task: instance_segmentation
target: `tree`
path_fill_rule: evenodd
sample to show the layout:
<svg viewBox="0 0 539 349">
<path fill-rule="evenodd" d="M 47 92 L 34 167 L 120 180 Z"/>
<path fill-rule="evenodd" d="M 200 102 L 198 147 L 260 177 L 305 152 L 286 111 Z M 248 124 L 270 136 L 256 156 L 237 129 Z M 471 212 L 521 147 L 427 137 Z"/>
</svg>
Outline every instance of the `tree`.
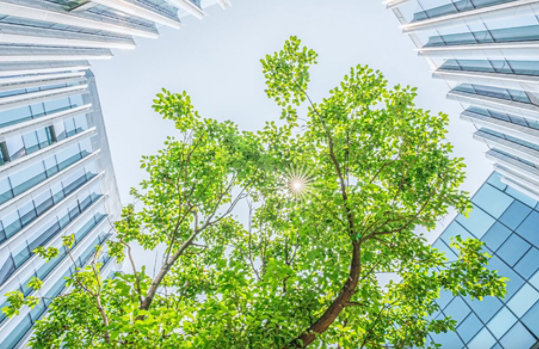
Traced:
<svg viewBox="0 0 539 349">
<path fill-rule="evenodd" d="M 47 317 L 38 322 L 31 343 L 34 347 L 91 347 L 280 348 L 337 345 L 341 347 L 424 346 L 427 333 L 454 330 L 455 321 L 449 318 L 432 319 L 441 289 L 479 299 L 485 296 L 504 296 L 505 280 L 485 267 L 489 257 L 478 240 L 456 238 L 453 244 L 460 252 L 458 260 L 449 263 L 441 252 L 428 245 L 417 229 L 423 227 L 431 230 L 451 206 L 465 213 L 470 207 L 466 194 L 458 189 L 464 177 L 462 159 L 451 157 L 452 146 L 444 141 L 448 119 L 445 114 L 434 115 L 414 106 L 415 89 L 407 87 L 388 88 L 382 74 L 365 66 L 354 67 L 323 101 L 316 103 L 308 96 L 309 67 L 316 63 L 317 55 L 292 36 L 280 51 L 261 60 L 268 94 L 282 109 L 280 123 L 269 122 L 258 133 L 239 131 L 235 124 L 199 117 L 186 94 L 173 94 L 165 90 L 154 101 L 154 109 L 174 123 L 181 136 L 167 139 L 163 150 L 141 161 L 149 176 L 133 194 L 139 204 L 127 206 L 115 226 L 116 234 L 107 245 L 107 253 L 131 266 L 131 271 L 103 281 L 99 273 L 100 263 L 92 263 L 69 278 L 70 291 L 52 301 Z M 134 241 L 149 250 L 164 246 L 163 264 L 153 278 L 143 269 L 137 270 L 130 248 Z M 38 300 L 15 293 L 7 312 L 12 315 L 26 302 L 31 306 Z M 379 281 L 381 272 L 395 275 L 385 286 Z M 44 249 L 35 251 L 48 258 L 51 251 Z M 246 219 L 237 216 L 238 211 L 249 212 Z"/>
</svg>

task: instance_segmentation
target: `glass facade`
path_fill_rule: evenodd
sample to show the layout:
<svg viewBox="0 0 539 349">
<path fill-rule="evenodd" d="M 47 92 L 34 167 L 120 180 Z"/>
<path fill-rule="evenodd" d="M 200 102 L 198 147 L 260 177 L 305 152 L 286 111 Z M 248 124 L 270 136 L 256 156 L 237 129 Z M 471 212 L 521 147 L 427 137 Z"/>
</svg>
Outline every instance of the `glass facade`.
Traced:
<svg viewBox="0 0 539 349">
<path fill-rule="evenodd" d="M 0 62 L 0 147 L 2 160 L 0 164 L 0 306 L 6 306 L 5 293 L 18 289 L 25 294 L 48 297 L 58 295 L 64 288 L 64 277 L 75 271 L 61 244 L 61 237 L 67 234 L 75 234 L 75 244 L 72 251 L 78 266 L 84 265 L 95 249 L 96 244 L 103 243 L 109 228 L 104 223 L 107 217 L 114 219 L 119 211 L 119 200 L 99 106 L 93 76 L 89 71 L 66 64 L 62 76 L 71 76 L 68 82 L 57 83 L 57 73 L 48 73 L 36 68 L 37 73 L 32 73 L 32 68 L 25 74 L 5 72 L 4 67 Z M 8 319 L 1 313 L 0 318 L 0 348 L 11 348 L 24 345 L 32 326 L 46 311 L 48 303 L 42 303 L 37 308 L 23 310 L 19 316 Z M 60 247 L 60 255 L 46 264 L 32 252 L 39 246 L 51 246 Z M 28 287 L 28 281 L 35 275 L 44 281 L 43 290 L 35 291 Z M 48 95 L 39 93 L 53 91 L 68 87 L 78 87 L 67 94 L 63 93 Z M 16 99 L 27 103 L 12 103 Z M 28 80 L 35 86 L 28 87 Z"/>
<path fill-rule="evenodd" d="M 101 4 L 82 0 L 26 0 L 14 7 L 8 5 L 0 7 L 0 32 L 10 34 L 10 41 L 0 43 L 0 308 L 6 305 L 6 293 L 16 290 L 48 299 L 33 309 L 22 309 L 20 315 L 9 319 L 0 312 L 0 348 L 24 347 L 34 323 L 45 314 L 51 298 L 61 293 L 64 288 L 64 277 L 73 273 L 75 269 L 61 246 L 61 237 L 67 234 L 75 234 L 75 243 L 72 252 L 78 266 L 84 265 L 92 255 L 96 245 L 104 243 L 109 236 L 109 222 L 117 217 L 121 207 L 94 78 L 86 59 L 112 57 L 110 49 L 129 49 L 134 47 L 133 37 L 157 38 L 157 24 L 178 28 L 181 17 L 190 14 L 202 17 L 201 0 L 189 0 L 191 4 L 164 0 L 136 0 L 114 1 Z M 60 254 L 46 264 L 32 251 L 39 246 L 54 246 L 60 248 Z M 41 290 L 33 290 L 26 285 L 33 275 L 45 281 Z M 104 271 L 109 277 L 114 269 L 105 251 L 100 261 L 108 266 Z M 227 5 L 229 0 L 206 0 L 204 6 L 216 4 Z"/>
<path fill-rule="evenodd" d="M 485 243 L 485 250 L 493 256 L 488 266 L 508 278 L 507 295 L 503 298 L 486 297 L 481 301 L 472 301 L 465 297 L 456 297 L 444 292 L 438 302 L 442 311 L 434 316 L 450 316 L 458 322 L 456 332 L 429 336 L 428 340 L 440 344 L 442 348 L 536 348 L 539 344 L 539 205 L 539 87 L 537 78 L 539 74 L 539 3 L 510 0 L 388 0 L 387 4 L 423 57 L 434 70 L 433 77 L 444 79 L 450 87 L 447 97 L 458 102 L 463 106 L 462 118 L 475 124 L 476 130 L 474 137 L 488 146 L 487 157 L 493 161 L 495 171 L 472 198 L 473 209 L 469 217 L 457 216 L 433 244 L 451 260 L 457 259 L 457 254 L 449 245 L 451 238 L 458 235 L 480 239 Z"/>
<path fill-rule="evenodd" d="M 474 137 L 488 146 L 487 157 L 494 162 L 494 169 L 501 174 L 505 183 L 532 198 L 539 199 L 539 80 L 539 3 L 510 0 L 387 0 L 387 5 L 394 13 L 422 56 L 429 62 L 434 71 L 433 77 L 447 80 L 450 90 L 447 97 L 460 103 L 463 107 L 462 118 L 475 124 L 477 131 Z"/>
<path fill-rule="evenodd" d="M 457 258 L 457 253 L 449 244 L 452 237 L 459 235 L 464 238 L 470 237 L 482 240 L 485 244 L 484 248 L 492 257 L 489 262 L 488 268 L 497 270 L 500 275 L 509 278 L 506 297 L 502 298 L 487 297 L 480 301 L 471 301 L 468 297 L 453 296 L 449 293 L 443 293 L 438 301 L 441 311 L 433 317 L 450 316 L 457 321 L 457 333 L 448 333 L 434 334 L 429 337 L 430 341 L 441 344 L 443 348 L 530 348 L 538 341 L 539 335 L 539 203 L 503 183 L 500 174 L 494 172 L 472 198 L 473 209 L 468 218 L 458 215 L 448 226 L 433 246 L 445 252 L 447 258 L 451 261 Z"/>
</svg>

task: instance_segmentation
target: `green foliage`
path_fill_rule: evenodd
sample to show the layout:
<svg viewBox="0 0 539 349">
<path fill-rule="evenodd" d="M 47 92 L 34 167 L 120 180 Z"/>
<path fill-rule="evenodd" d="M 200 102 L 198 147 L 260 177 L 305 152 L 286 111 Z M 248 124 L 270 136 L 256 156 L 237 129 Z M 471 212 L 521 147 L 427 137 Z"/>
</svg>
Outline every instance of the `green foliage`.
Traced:
<svg viewBox="0 0 539 349">
<path fill-rule="evenodd" d="M 57 257 L 59 252 L 57 248 L 51 247 L 37 246 L 33 251 L 33 252 L 41 257 L 47 262 Z"/>
<path fill-rule="evenodd" d="M 269 97 L 282 107 L 280 126 L 270 121 L 258 133 L 240 131 L 235 124 L 201 117 L 185 92 L 178 94 L 163 90 L 154 101 L 154 109 L 177 127 L 178 136 L 167 140 L 158 154 L 142 157 L 141 166 L 148 176 L 132 194 L 138 203 L 124 208 L 113 239 L 107 243 L 107 254 L 131 266 L 131 271 L 103 281 L 99 264 L 91 263 L 69 278 L 70 293 L 53 300 L 47 317 L 37 323 L 32 347 L 284 348 L 304 345 L 379 348 L 388 343 L 397 348 L 424 347 L 426 334 L 453 331 L 456 324 L 452 318 L 430 319 L 440 309 L 435 301 L 443 290 L 476 298 L 505 295 L 504 279 L 485 268 L 489 258 L 480 241 L 455 239 L 454 247 L 460 251 L 458 260 L 450 263 L 416 231 L 420 226 L 431 230 L 451 206 L 464 213 L 471 208 L 466 194 L 458 189 L 464 178 L 462 159 L 451 157 L 452 146 L 445 141 L 448 119 L 445 114 L 434 115 L 414 105 L 415 88 L 388 85 L 381 72 L 360 65 L 352 68 L 328 96 L 316 104 L 308 97 L 309 67 L 316 63 L 317 55 L 292 36 L 280 51 L 261 60 Z M 165 251 L 154 276 L 137 267 L 130 248 L 134 242 L 146 249 Z M 303 170 L 308 188 L 301 200 L 292 197 L 286 187 L 291 172 Z M 12 293 L 6 314 L 13 316 L 26 301 L 20 293 Z M 395 276 L 386 285 L 379 281 L 381 273 Z M 73 236 L 65 236 L 63 241 L 68 250 L 73 244 Z M 53 252 L 40 248 L 35 251 L 45 257 Z M 297 118 L 305 103 L 306 117 Z M 32 279 L 33 289 L 41 285 Z"/>
</svg>

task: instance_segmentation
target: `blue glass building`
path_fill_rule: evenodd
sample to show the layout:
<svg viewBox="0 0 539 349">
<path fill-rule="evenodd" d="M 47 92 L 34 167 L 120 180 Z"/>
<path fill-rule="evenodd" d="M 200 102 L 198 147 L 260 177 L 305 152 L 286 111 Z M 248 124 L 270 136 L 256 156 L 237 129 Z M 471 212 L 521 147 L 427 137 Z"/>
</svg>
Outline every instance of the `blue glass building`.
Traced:
<svg viewBox="0 0 539 349">
<path fill-rule="evenodd" d="M 34 309 L 23 308 L 18 316 L 8 319 L 0 311 L 0 349 L 24 347 L 30 337 L 33 323 L 46 314 L 46 308 L 53 297 L 64 291 L 64 277 L 74 272 L 74 267 L 61 245 L 61 237 L 67 234 L 75 234 L 75 244 L 71 252 L 78 267 L 88 264 L 96 245 L 104 243 L 111 233 L 111 222 L 117 218 L 120 211 L 120 202 L 94 78 L 87 60 L 111 58 L 113 49 L 132 49 L 136 46 L 133 37 L 158 38 L 157 26 L 180 27 L 182 17 L 192 15 L 202 19 L 205 15 L 204 7 L 219 3 L 224 8 L 231 4 L 227 0 L 0 0 L 0 308 L 6 305 L 6 293 L 15 290 L 45 299 Z M 37 246 L 60 247 L 60 255 L 47 264 L 32 252 Z M 42 289 L 36 291 L 27 286 L 29 279 L 36 275 L 44 281 Z M 102 256 L 103 271 L 107 276 L 115 269 L 105 252 Z"/>
<path fill-rule="evenodd" d="M 471 300 L 467 297 L 453 297 L 450 292 L 443 293 L 438 303 L 443 311 L 433 316 L 450 316 L 458 322 L 457 332 L 449 333 L 433 334 L 429 339 L 437 343 L 442 344 L 442 348 L 465 348 L 476 349 L 499 348 L 530 348 L 538 342 L 539 331 L 539 205 L 537 201 L 526 196 L 501 181 L 501 175 L 494 172 L 472 198 L 473 209 L 468 218 L 460 215 L 453 220 L 433 245 L 444 252 L 450 261 L 456 259 L 457 255 L 449 245 L 452 237 L 459 235 L 463 238 L 471 237 L 482 240 L 485 244 L 485 250 L 492 256 L 488 268 L 497 270 L 499 274 L 508 278 L 506 298 L 485 297 L 483 301 Z"/>
</svg>

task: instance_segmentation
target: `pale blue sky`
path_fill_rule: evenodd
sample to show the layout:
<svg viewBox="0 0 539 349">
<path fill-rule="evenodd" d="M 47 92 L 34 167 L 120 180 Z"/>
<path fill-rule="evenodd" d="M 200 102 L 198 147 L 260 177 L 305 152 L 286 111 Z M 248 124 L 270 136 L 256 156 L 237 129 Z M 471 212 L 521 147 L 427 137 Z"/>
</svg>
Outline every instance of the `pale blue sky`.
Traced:
<svg viewBox="0 0 539 349">
<path fill-rule="evenodd" d="M 294 34 L 319 53 L 319 63 L 312 71 L 311 95 L 316 99 L 322 98 L 342 77 L 352 65 L 367 64 L 382 71 L 391 83 L 409 84 L 419 87 L 417 105 L 436 112 L 443 111 L 451 115 L 450 140 L 455 146 L 455 155 L 464 157 L 467 164 L 468 178 L 463 188 L 474 192 L 491 171 L 491 165 L 484 157 L 485 147 L 472 139 L 473 125 L 459 119 L 460 107 L 457 103 L 446 100 L 447 86 L 443 81 L 432 79 L 427 63 L 415 53 L 414 46 L 407 36 L 401 33 L 395 16 L 378 0 L 233 0 L 233 7 L 223 11 L 218 5 L 208 9 L 208 16 L 201 21 L 191 17 L 184 19 L 181 30 L 160 28 L 160 37 L 154 40 L 146 39 L 137 40 L 137 49 L 129 51 L 116 51 L 112 60 L 92 62 L 97 82 L 122 201 L 125 205 L 129 201 L 128 190 L 142 179 L 144 174 L 139 168 L 140 155 L 156 153 L 167 135 L 175 135 L 172 125 L 162 120 L 151 110 L 152 98 L 162 87 L 179 92 L 185 89 L 191 95 L 195 105 L 204 116 L 233 120 L 243 128 L 253 130 L 262 126 L 264 122 L 277 118 L 279 109 L 265 97 L 259 58 L 280 48 L 287 37 Z"/>
</svg>

